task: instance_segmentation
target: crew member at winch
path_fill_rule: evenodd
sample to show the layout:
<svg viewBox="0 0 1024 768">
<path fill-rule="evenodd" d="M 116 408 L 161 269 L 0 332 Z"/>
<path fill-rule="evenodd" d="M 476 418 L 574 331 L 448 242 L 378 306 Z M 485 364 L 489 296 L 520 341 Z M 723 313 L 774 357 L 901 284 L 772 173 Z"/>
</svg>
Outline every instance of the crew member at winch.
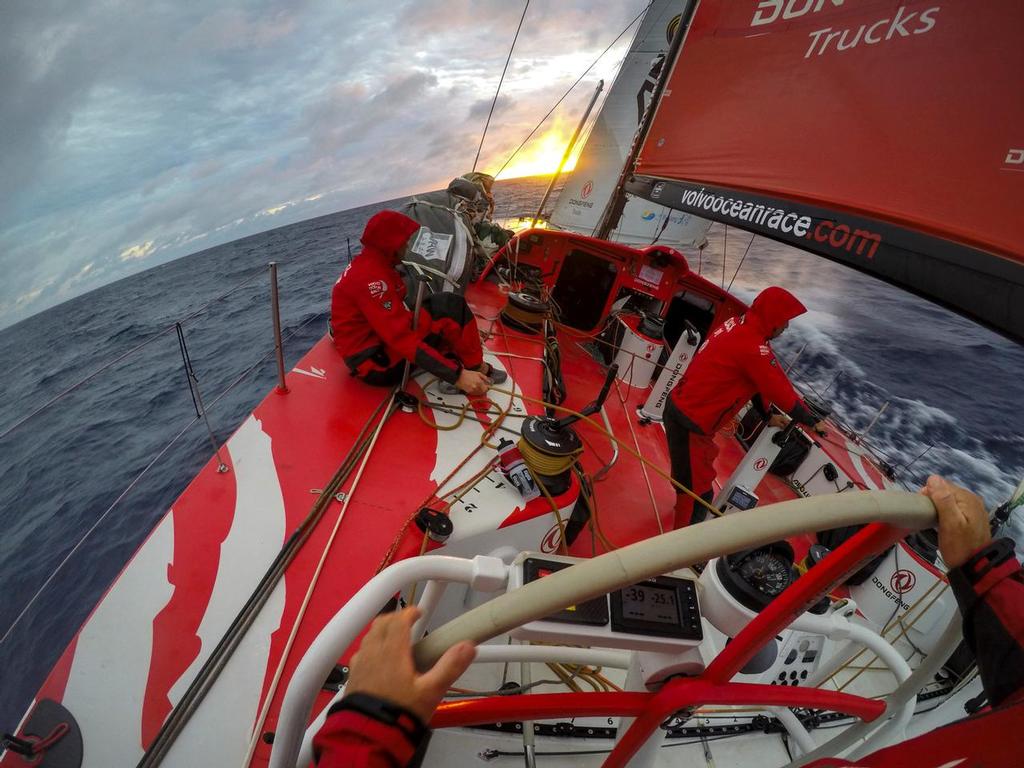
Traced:
<svg viewBox="0 0 1024 768">
<path fill-rule="evenodd" d="M 424 298 L 418 326 L 413 329 L 413 315 L 404 302 L 406 291 L 404 282 L 396 269 L 409 240 L 421 227 L 416 221 L 398 212 L 384 210 L 370 218 L 361 237 L 362 248 L 335 284 L 332 292 L 330 329 L 335 347 L 342 353 L 351 374 L 373 385 L 388 386 L 400 383 L 406 360 L 470 396 L 483 395 L 491 384 L 502 383 L 508 375 L 484 362 L 481 341 L 475 318 L 463 296 L 451 293 L 435 293 Z"/>
<path fill-rule="evenodd" d="M 817 420 L 796 392 L 778 363 L 769 342 L 785 331 L 790 320 L 806 312 L 805 305 L 783 288 L 773 286 L 761 291 L 745 314 L 727 320 L 713 332 L 695 356 L 680 382 L 672 392 L 664 412 L 664 423 L 671 462 L 671 474 L 675 480 L 709 503 L 713 499 L 714 461 L 718 452 L 714 442 L 714 433 L 731 422 L 743 405 L 750 401 L 769 426 L 784 428 L 792 418 L 824 435 L 825 423 Z M 708 509 L 685 493 L 678 493 L 673 524 L 675 529 L 704 520 Z M 769 413 L 772 403 L 790 416 Z"/>
</svg>

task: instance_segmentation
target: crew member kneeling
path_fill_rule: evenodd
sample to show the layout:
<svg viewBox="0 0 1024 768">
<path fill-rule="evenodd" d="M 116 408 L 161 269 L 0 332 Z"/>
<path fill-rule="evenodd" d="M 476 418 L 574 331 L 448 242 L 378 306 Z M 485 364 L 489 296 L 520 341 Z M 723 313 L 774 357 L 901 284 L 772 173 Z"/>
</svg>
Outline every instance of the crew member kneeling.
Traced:
<svg viewBox="0 0 1024 768">
<path fill-rule="evenodd" d="M 772 402 L 795 420 L 824 434 L 825 423 L 818 422 L 795 391 L 774 355 L 769 343 L 786 329 L 790 320 L 806 312 L 804 305 L 785 289 L 773 286 L 761 291 L 745 315 L 727 320 L 713 332 L 695 356 L 680 382 L 672 392 L 665 409 L 664 420 L 673 478 L 709 503 L 713 499 L 714 461 L 718 452 L 714 442 L 714 434 L 732 420 L 745 403 L 750 400 L 770 426 L 785 427 L 790 419 L 780 414 L 769 415 Z M 676 503 L 674 529 L 705 520 L 707 509 L 685 494 L 678 494 Z"/>
<path fill-rule="evenodd" d="M 363 247 L 335 284 L 332 293 L 330 328 L 335 347 L 341 352 L 352 374 L 372 385 L 389 386 L 400 383 L 406 360 L 469 395 L 483 395 L 491 383 L 502 383 L 508 376 L 484 363 L 481 342 L 474 316 L 463 297 L 453 293 L 439 293 L 425 297 L 417 329 L 413 330 L 413 315 L 404 302 L 406 291 L 404 282 L 396 269 L 408 240 L 419 230 L 420 225 L 409 217 L 393 211 L 382 211 L 370 218 L 360 239 Z"/>
</svg>

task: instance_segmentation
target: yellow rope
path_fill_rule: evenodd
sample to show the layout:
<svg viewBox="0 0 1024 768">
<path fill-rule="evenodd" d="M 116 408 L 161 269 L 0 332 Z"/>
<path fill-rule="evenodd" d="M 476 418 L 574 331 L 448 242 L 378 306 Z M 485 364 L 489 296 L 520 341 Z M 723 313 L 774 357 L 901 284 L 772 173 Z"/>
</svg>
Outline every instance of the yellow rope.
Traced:
<svg viewBox="0 0 1024 768">
<path fill-rule="evenodd" d="M 657 474 L 666 480 L 678 491 L 685 494 L 704 507 L 715 516 L 722 516 L 721 511 L 672 477 L 668 472 L 644 457 L 592 418 L 572 409 L 518 393 L 503 388 L 491 386 L 490 390 L 529 402 L 567 414 L 574 415 L 619 445 L 619 448 L 650 468 Z"/>
<path fill-rule="evenodd" d="M 556 503 L 545 485 L 531 466 L 527 462 L 526 466 L 534 482 L 542 492 L 549 504 L 556 519 L 560 534 L 559 541 L 559 547 L 562 554 L 568 554 L 566 539 L 566 527 Z"/>
<path fill-rule="evenodd" d="M 596 491 L 593 480 L 589 480 L 591 492 L 587 493 L 585 487 L 580 489 L 588 503 L 591 513 L 591 518 L 590 522 L 592 532 L 607 551 L 613 551 L 619 547 L 614 544 L 607 538 L 602 529 L 600 523 L 599 512 L 596 497 Z M 583 474 L 582 467 L 578 466 L 581 474 Z M 585 486 L 582 482 L 580 486 Z"/>
<path fill-rule="evenodd" d="M 485 425 L 481 433 L 479 444 L 468 453 L 437 485 L 434 492 L 423 502 L 417 506 L 401 528 L 383 558 L 376 572 L 378 573 L 388 566 L 391 562 L 401 544 L 408 526 L 414 521 L 416 515 L 421 508 L 428 505 L 435 498 L 440 498 L 439 491 L 459 473 L 478 452 L 483 447 L 494 447 L 488 441 L 497 431 L 513 407 L 514 399 L 510 398 L 508 406 L 500 410 L 496 419 L 489 424 Z M 488 404 L 495 405 L 491 400 L 487 399 Z M 434 425 L 424 419 L 427 424 Z M 450 491 L 443 495 L 450 495 Z M 421 412 L 420 417 L 425 418 Z M 445 509 L 450 508 L 450 503 Z"/>
<path fill-rule="evenodd" d="M 944 593 L 949 587 L 948 583 L 941 581 L 936 581 L 910 608 L 892 619 L 879 633 L 889 644 L 894 644 L 905 635 Z M 837 691 L 841 692 L 849 686 L 868 669 L 874 669 L 873 665 L 880 657 L 873 653 L 864 666 L 852 667 L 853 663 L 868 651 L 867 647 L 862 649 L 852 657 L 821 683 L 835 680 L 836 676 L 847 669 L 854 668 L 859 670 L 844 682 L 837 686 Z M 908 625 L 903 626 L 902 619 L 921 605 L 939 585 L 943 585 L 939 592 L 914 618 Z M 890 640 L 886 635 L 895 627 L 902 627 L 902 631 Z"/>
<path fill-rule="evenodd" d="M 518 448 L 524 460 L 537 474 L 549 477 L 557 476 L 569 470 L 576 463 L 577 459 L 583 452 L 581 448 L 566 455 L 558 456 L 546 453 L 539 450 L 525 440 L 521 438 L 518 442 Z"/>
<path fill-rule="evenodd" d="M 641 467 L 659 534 L 664 534 L 664 530 L 654 492 L 647 469 L 646 465 L 641 464 Z M 624 412 L 628 414 L 627 403 L 621 392 L 618 380 L 614 382 L 616 393 L 620 402 L 620 406 Z M 627 416 L 627 422 L 634 444 L 639 454 L 640 448 L 639 442 L 631 419 Z M 630 385 L 632 385 L 632 361 L 630 367 Z"/>
<path fill-rule="evenodd" d="M 562 681 L 562 683 L 575 692 L 582 692 L 582 690 L 578 684 L 573 680 L 573 676 L 569 673 L 563 670 L 562 665 L 555 663 L 547 663 L 547 665 L 552 672 Z"/>
</svg>

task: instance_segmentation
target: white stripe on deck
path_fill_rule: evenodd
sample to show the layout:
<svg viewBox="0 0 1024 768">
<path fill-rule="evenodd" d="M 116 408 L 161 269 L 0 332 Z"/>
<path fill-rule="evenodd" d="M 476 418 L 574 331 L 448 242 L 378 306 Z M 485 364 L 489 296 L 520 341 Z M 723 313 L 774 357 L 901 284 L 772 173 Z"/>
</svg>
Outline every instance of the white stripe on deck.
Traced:
<svg viewBox="0 0 1024 768">
<path fill-rule="evenodd" d="M 230 531 L 222 546 L 215 586 L 198 632 L 203 645 L 200 656 L 172 689 L 170 695 L 173 703 L 178 701 L 278 552 L 284 540 L 286 527 L 284 501 L 268 435 L 264 433 L 258 420 L 250 416 L 228 443 L 237 485 L 236 507 Z M 169 766 L 237 766 L 244 757 L 256 717 L 268 662 L 272 633 L 278 629 L 285 604 L 284 581 L 278 585 L 218 678 L 216 683 L 170 751 L 164 765 Z"/>
<path fill-rule="evenodd" d="M 173 558 L 173 512 L 164 518 L 109 591 L 79 635 L 66 689 L 62 703 L 75 717 L 82 731 L 84 743 L 83 768 L 109 768 L 113 766 L 133 765 L 142 757 L 141 734 L 141 711 L 150 668 L 153 620 L 171 598 L 173 589 L 167 580 L 167 569 Z"/>
</svg>

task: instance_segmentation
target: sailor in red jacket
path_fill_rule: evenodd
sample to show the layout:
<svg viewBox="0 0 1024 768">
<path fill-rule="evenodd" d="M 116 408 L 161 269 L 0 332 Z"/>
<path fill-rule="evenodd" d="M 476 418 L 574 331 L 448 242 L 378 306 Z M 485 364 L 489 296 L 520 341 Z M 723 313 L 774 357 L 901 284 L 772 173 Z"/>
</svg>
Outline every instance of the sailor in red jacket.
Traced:
<svg viewBox="0 0 1024 768">
<path fill-rule="evenodd" d="M 832 757 L 816 761 L 807 768 L 949 768 L 953 767 L 1018 768 L 1024 749 L 1024 612 L 1024 577 L 1009 538 L 993 542 L 983 501 L 974 494 L 933 475 L 922 492 L 931 498 L 938 512 L 939 549 L 949 570 L 949 581 L 962 614 L 964 638 L 976 657 L 983 687 L 994 710 L 959 721 L 852 762 Z M 432 669 L 422 675 L 415 671 L 409 640 L 411 629 L 420 613 L 415 607 L 377 617 L 353 658 L 345 697 L 335 705 L 314 741 L 317 768 L 404 768 L 425 749 L 429 732 L 425 726 L 448 689 L 472 662 L 476 650 L 466 641 L 450 648 Z"/>
<path fill-rule="evenodd" d="M 332 292 L 330 328 L 335 347 L 341 352 L 351 373 L 370 384 L 388 386 L 400 383 L 406 360 L 469 395 L 483 395 L 490 383 L 501 383 L 508 375 L 485 364 L 476 320 L 463 297 L 452 293 L 433 293 L 424 300 L 417 329 L 413 331 L 413 315 L 404 302 L 406 291 L 404 282 L 396 269 L 408 241 L 421 227 L 416 221 L 400 213 L 385 210 L 376 214 L 368 221 L 361 239 L 363 247 L 336 283 Z"/>
<path fill-rule="evenodd" d="M 824 424 L 817 421 L 796 392 L 778 363 L 768 342 L 786 329 L 790 320 L 806 312 L 806 308 L 790 292 L 778 287 L 770 287 L 760 292 L 745 315 L 728 319 L 713 332 L 698 351 L 680 382 L 672 392 L 664 416 L 673 478 L 709 503 L 713 496 L 712 484 L 715 477 L 713 463 L 717 455 L 714 436 L 717 431 L 731 422 L 742 406 L 750 401 L 771 426 L 784 427 L 790 419 L 779 414 L 769 415 L 772 403 L 799 422 L 823 432 Z M 707 509 L 685 494 L 678 494 L 676 503 L 674 529 L 704 520 Z"/>
</svg>

